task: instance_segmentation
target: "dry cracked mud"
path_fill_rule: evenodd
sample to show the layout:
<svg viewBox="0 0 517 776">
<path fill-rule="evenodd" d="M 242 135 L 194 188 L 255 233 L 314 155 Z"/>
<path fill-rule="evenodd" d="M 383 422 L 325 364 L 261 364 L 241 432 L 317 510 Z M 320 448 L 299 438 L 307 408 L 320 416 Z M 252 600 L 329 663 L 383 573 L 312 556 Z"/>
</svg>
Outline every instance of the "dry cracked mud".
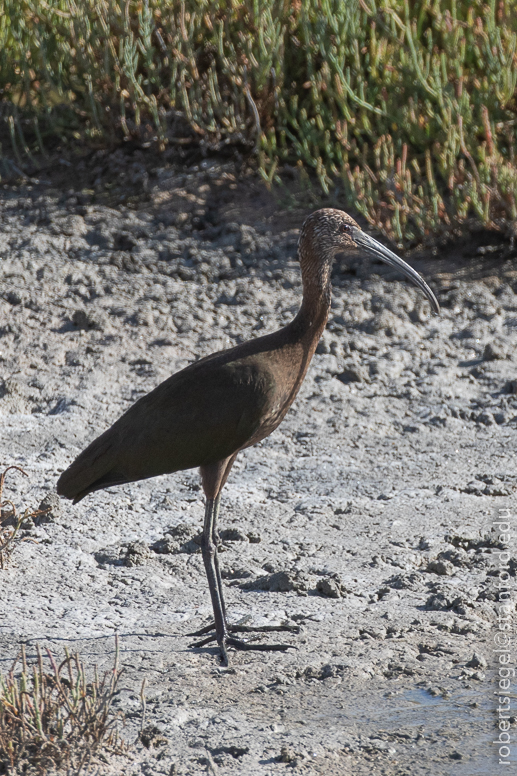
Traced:
<svg viewBox="0 0 517 776">
<path fill-rule="evenodd" d="M 56 479 L 77 454 L 144 392 L 194 359 L 282 326 L 296 313 L 302 292 L 295 245 L 303 214 L 283 208 L 253 185 L 236 181 L 228 164 L 212 162 L 184 171 L 167 166 L 148 175 L 140 162 L 124 167 L 131 185 L 147 189 L 145 198 L 100 205 L 93 193 L 69 182 L 65 190 L 33 181 L 1 189 L 0 236 L 0 465 L 22 465 L 31 479 L 11 473 L 5 487 L 17 505 L 51 506 L 43 521 L 25 528 L 8 567 L 1 571 L 0 660 L 5 672 L 22 643 L 34 656 L 36 643 L 60 654 L 66 645 L 101 670 L 112 666 L 115 633 L 119 633 L 124 676 L 116 704 L 127 716 L 123 737 L 137 741 L 129 756 L 108 759 L 100 773 L 269 775 L 286 774 L 493 775 L 496 761 L 493 642 L 497 593 L 497 510 L 515 510 L 517 431 L 517 264 L 510 258 L 482 265 L 475 279 L 455 270 L 453 254 L 418 263 L 440 299 L 442 316 L 434 317 L 419 292 L 382 267 L 358 260 L 335 263 L 331 317 L 302 390 L 283 424 L 272 436 L 239 456 L 223 494 L 221 517 L 224 551 L 221 557 L 230 618 L 250 624 L 300 624 L 301 633 L 284 637 L 296 648 L 285 653 L 232 653 L 230 669 L 220 669 L 213 648 L 190 650 L 188 633 L 210 621 L 210 601 L 197 538 L 202 526 L 203 500 L 197 471 L 188 471 L 93 494 L 75 507 L 54 495 Z M 97 187 L 122 162 L 102 154 Z M 474 258 L 497 257 L 500 246 L 484 245 Z M 146 715 L 142 731 L 141 682 L 146 677 Z"/>
</svg>

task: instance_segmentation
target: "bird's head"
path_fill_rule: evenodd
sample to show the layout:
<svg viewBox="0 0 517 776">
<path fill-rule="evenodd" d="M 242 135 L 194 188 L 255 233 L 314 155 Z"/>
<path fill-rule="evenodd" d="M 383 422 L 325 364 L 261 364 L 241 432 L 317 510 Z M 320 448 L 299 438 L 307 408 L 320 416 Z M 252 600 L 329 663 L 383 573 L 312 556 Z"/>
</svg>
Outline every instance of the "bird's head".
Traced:
<svg viewBox="0 0 517 776">
<path fill-rule="evenodd" d="M 299 255 L 302 268 L 312 263 L 316 262 L 322 265 L 331 263 L 337 253 L 355 253 L 360 252 L 378 259 L 398 270 L 422 290 L 436 313 L 440 311 L 439 304 L 432 290 L 416 271 L 402 259 L 362 230 L 356 222 L 346 212 L 335 209 L 325 208 L 314 212 L 306 219 L 302 227 L 299 243 Z"/>
</svg>

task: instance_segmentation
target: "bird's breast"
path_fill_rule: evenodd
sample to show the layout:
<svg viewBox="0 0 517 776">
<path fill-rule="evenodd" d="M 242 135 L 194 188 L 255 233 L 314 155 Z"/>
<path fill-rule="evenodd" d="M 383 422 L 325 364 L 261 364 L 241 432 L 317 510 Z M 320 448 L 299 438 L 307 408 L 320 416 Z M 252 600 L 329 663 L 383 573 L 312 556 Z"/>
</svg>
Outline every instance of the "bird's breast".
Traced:
<svg viewBox="0 0 517 776">
<path fill-rule="evenodd" d="M 286 349 L 280 354 L 274 354 L 268 359 L 267 370 L 270 389 L 266 405 L 263 409 L 260 423 L 254 434 L 243 447 L 249 447 L 259 442 L 273 432 L 282 421 L 294 401 L 304 379 L 311 357 L 306 358 L 304 352 L 299 348 L 294 349 Z"/>
</svg>

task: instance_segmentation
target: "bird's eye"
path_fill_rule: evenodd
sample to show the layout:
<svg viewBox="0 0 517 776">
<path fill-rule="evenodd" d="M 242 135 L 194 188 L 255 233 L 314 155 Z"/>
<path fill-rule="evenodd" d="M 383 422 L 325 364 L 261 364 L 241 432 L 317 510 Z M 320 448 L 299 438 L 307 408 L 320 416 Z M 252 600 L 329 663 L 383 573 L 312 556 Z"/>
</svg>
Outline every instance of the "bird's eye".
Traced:
<svg viewBox="0 0 517 776">
<path fill-rule="evenodd" d="M 340 227 L 340 232 L 342 233 L 346 233 L 350 232 L 351 228 L 350 225 L 346 224 L 341 224 Z"/>
</svg>

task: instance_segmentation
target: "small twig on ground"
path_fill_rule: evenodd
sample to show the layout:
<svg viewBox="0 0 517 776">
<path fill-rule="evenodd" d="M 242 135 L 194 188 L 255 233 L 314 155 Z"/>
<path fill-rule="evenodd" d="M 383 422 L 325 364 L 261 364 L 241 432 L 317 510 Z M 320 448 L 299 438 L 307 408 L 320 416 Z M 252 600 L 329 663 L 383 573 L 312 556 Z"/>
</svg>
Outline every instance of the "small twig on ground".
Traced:
<svg viewBox="0 0 517 776">
<path fill-rule="evenodd" d="M 207 772 L 213 776 L 219 776 L 219 770 L 216 765 L 210 752 L 206 749 Z"/>
<path fill-rule="evenodd" d="M 146 715 L 146 700 L 145 695 L 146 677 L 144 677 L 141 687 L 140 696 L 142 707 L 142 718 L 140 730 L 140 735 L 143 730 L 145 725 Z"/>
<path fill-rule="evenodd" d="M 14 547 L 20 527 L 28 520 L 39 516 L 49 511 L 48 509 L 44 510 L 32 510 L 28 507 L 22 515 L 18 515 L 16 507 L 11 499 L 2 500 L 6 474 L 11 470 L 17 470 L 27 477 L 29 475 L 19 466 L 13 465 L 6 468 L 0 475 L 0 569 L 4 569 L 9 559 Z M 9 509 L 4 513 L 6 507 Z M 25 538 L 20 541 L 25 541 Z"/>
</svg>

